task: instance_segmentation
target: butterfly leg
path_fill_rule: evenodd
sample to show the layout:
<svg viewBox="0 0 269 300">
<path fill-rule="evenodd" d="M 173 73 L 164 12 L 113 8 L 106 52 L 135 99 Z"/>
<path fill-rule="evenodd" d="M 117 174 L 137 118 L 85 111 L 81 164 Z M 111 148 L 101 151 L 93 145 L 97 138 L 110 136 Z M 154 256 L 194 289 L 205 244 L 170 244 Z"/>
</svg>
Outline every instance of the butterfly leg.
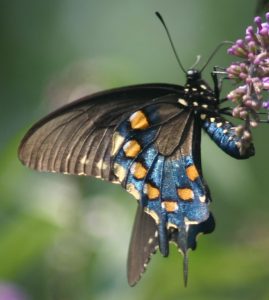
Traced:
<svg viewBox="0 0 269 300">
<path fill-rule="evenodd" d="M 214 92 L 216 97 L 220 103 L 225 102 L 227 99 L 228 98 L 220 99 L 220 93 L 222 88 L 223 80 L 225 79 L 229 79 L 225 76 L 222 75 L 227 75 L 225 68 L 215 66 L 213 69 L 213 72 L 211 72 L 212 80 L 213 78 L 214 88 Z M 220 77 L 221 76 L 223 77 Z"/>
</svg>

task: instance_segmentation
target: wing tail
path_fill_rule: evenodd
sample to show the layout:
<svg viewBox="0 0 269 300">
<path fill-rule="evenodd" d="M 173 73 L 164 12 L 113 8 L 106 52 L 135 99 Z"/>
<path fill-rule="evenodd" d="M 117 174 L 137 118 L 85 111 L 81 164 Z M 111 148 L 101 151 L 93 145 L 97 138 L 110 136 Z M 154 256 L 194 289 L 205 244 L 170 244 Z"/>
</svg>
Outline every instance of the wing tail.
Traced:
<svg viewBox="0 0 269 300">
<path fill-rule="evenodd" d="M 208 218 L 203 222 L 198 224 L 189 225 L 188 227 L 183 228 L 180 230 L 175 230 L 171 231 L 169 239 L 170 241 L 175 243 L 179 251 L 183 256 L 183 272 L 184 286 L 186 287 L 187 286 L 188 278 L 188 251 L 189 249 L 194 250 L 196 249 L 197 243 L 196 241 L 199 234 L 208 234 L 214 231 L 215 225 L 214 217 L 213 217 L 212 213 L 210 213 Z"/>
<path fill-rule="evenodd" d="M 128 282 L 130 286 L 134 286 L 140 279 L 142 274 L 144 273 L 152 255 L 156 252 L 159 244 L 158 239 L 158 234 L 157 227 L 154 220 L 146 213 L 141 205 L 138 205 L 130 243 L 128 257 L 127 268 L 127 272 Z"/>
</svg>

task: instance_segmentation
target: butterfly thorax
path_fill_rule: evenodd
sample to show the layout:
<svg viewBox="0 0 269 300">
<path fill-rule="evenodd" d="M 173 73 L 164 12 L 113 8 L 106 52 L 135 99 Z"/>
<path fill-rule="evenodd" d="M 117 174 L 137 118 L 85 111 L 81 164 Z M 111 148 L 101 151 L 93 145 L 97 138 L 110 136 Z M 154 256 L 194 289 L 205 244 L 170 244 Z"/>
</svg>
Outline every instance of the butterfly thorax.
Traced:
<svg viewBox="0 0 269 300">
<path fill-rule="evenodd" d="M 215 96 L 214 92 L 208 84 L 201 77 L 201 72 L 195 69 L 191 69 L 187 71 L 187 81 L 184 87 L 184 96 L 177 101 L 181 104 L 186 107 L 192 108 L 195 112 L 200 114 L 212 111 L 213 112 L 218 109 L 219 101 Z"/>
</svg>

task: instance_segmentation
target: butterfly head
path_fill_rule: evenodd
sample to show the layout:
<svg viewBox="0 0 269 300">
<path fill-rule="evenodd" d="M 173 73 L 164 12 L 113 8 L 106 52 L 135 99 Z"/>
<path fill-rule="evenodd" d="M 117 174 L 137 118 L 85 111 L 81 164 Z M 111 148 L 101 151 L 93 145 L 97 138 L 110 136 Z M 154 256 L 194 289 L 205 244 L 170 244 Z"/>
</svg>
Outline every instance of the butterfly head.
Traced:
<svg viewBox="0 0 269 300">
<path fill-rule="evenodd" d="M 201 72 L 199 70 L 195 69 L 189 69 L 189 71 L 188 69 L 186 73 L 187 79 L 187 80 L 190 84 L 192 82 L 196 82 L 200 80 L 201 80 Z"/>
</svg>

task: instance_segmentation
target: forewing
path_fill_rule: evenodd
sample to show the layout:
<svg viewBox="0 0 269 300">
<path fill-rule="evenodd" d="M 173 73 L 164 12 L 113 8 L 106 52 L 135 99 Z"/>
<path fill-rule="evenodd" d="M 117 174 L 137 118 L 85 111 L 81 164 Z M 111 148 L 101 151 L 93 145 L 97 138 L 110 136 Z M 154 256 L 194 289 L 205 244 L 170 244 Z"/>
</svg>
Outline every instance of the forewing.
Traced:
<svg viewBox="0 0 269 300">
<path fill-rule="evenodd" d="M 113 140 L 113 136 L 115 128 L 120 121 L 125 118 L 133 111 L 149 102 L 168 94 L 181 94 L 181 87 L 172 85 L 160 84 L 149 84 L 128 87 L 106 91 L 89 96 L 74 102 L 52 113 L 33 126 L 24 137 L 19 148 L 19 157 L 22 163 L 33 169 L 40 171 L 57 172 L 71 174 L 93 176 L 104 179 L 114 181 L 114 174 L 111 170 L 111 151 Z"/>
</svg>

